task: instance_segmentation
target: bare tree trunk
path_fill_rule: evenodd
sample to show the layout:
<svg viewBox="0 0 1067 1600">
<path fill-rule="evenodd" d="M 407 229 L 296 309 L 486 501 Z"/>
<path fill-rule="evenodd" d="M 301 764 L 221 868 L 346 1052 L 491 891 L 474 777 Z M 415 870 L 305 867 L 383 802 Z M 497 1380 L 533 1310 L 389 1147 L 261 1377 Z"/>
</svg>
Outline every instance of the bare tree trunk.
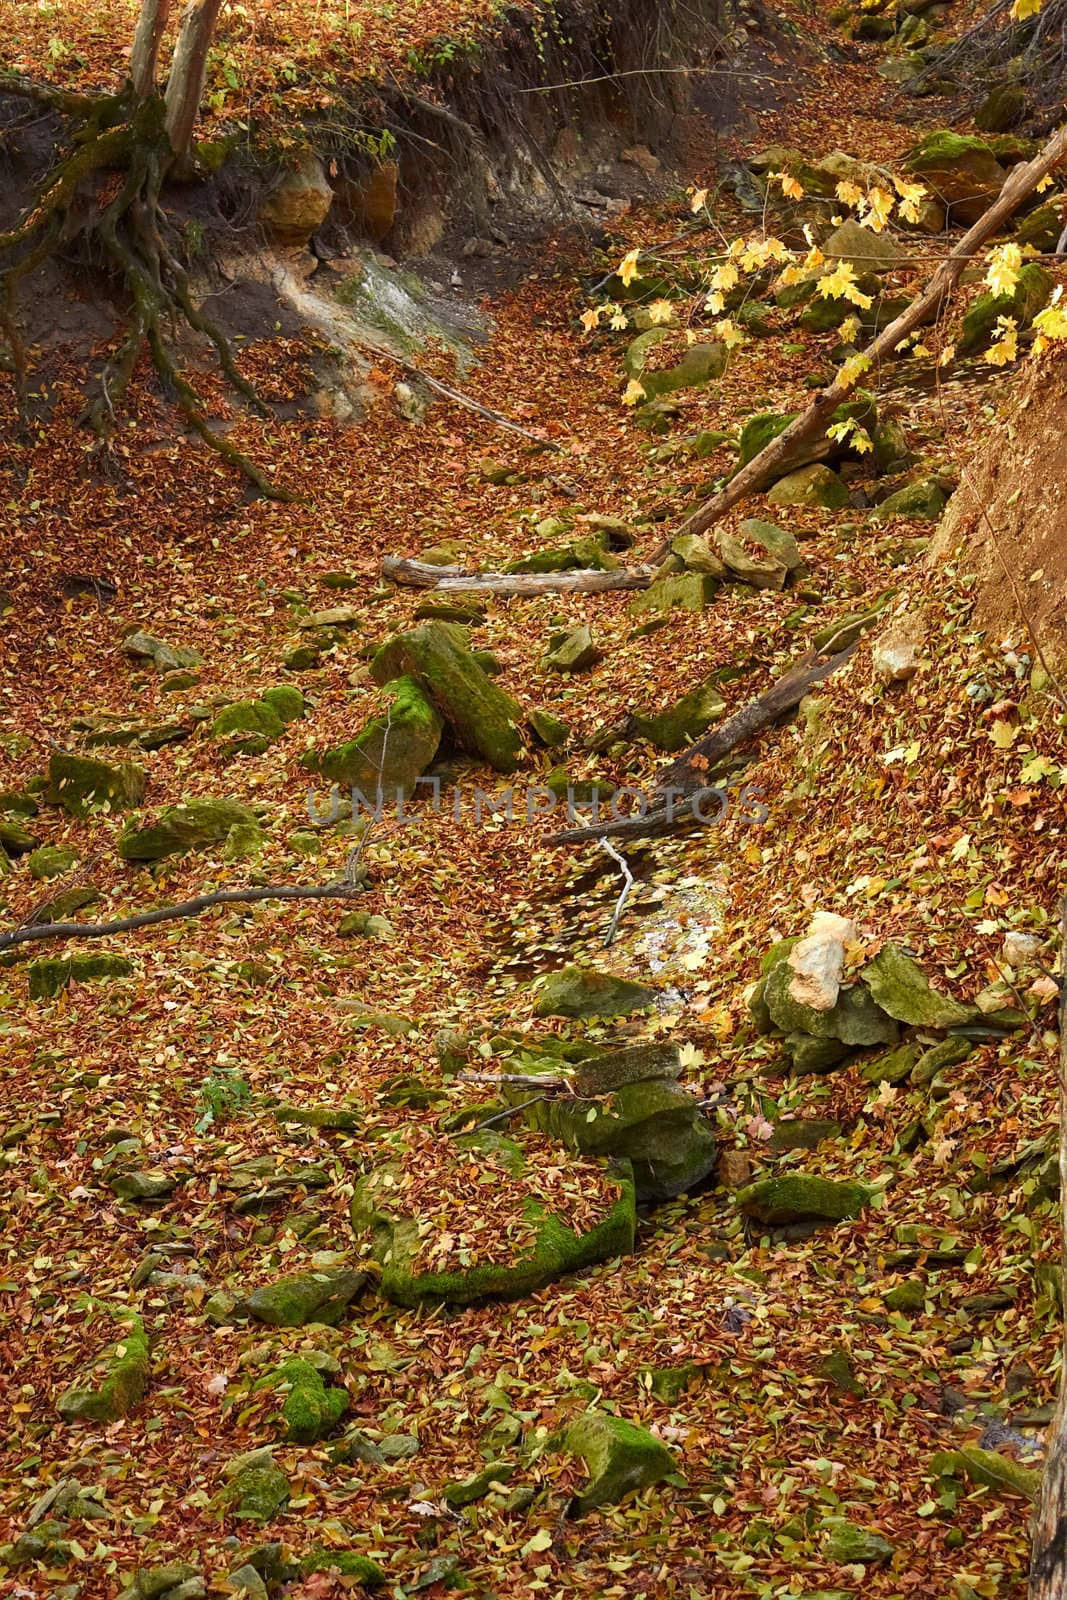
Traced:
<svg viewBox="0 0 1067 1600">
<path fill-rule="evenodd" d="M 1065 1293 L 1063 1344 L 1058 1402 L 1047 1437 L 1046 1460 L 1038 1506 L 1034 1517 L 1028 1600 L 1067 1600 L 1067 1297 Z M 1061 968 L 1059 1074 L 1059 1143 L 1061 1254 L 1067 1292 L 1067 895 L 1061 903 Z"/>
<path fill-rule="evenodd" d="M 187 157 L 190 150 L 206 76 L 207 57 L 223 0 L 189 0 L 181 19 L 165 95 L 166 109 L 165 129 L 172 150 L 179 163 Z"/>
<path fill-rule="evenodd" d="M 135 96 L 139 100 L 145 99 L 154 92 L 156 86 L 159 48 L 170 16 L 170 0 L 143 0 L 135 32 L 131 55 L 130 74 Z"/>
<path fill-rule="evenodd" d="M 1067 154 L 1067 125 L 1059 130 L 1032 161 L 1013 168 L 997 199 L 961 239 L 931 279 L 924 292 L 868 345 L 864 353 L 871 366 L 893 354 L 898 344 L 932 314 L 940 315 L 944 302 L 979 249 L 1006 222 L 1049 170 Z M 829 421 L 833 411 L 853 393 L 852 385 L 835 380 L 780 434 L 732 477 L 726 486 L 699 506 L 672 536 L 704 533 L 742 498 L 761 489 L 789 459 L 798 446 L 817 436 Z M 670 547 L 667 543 L 657 558 L 662 559 Z"/>
</svg>

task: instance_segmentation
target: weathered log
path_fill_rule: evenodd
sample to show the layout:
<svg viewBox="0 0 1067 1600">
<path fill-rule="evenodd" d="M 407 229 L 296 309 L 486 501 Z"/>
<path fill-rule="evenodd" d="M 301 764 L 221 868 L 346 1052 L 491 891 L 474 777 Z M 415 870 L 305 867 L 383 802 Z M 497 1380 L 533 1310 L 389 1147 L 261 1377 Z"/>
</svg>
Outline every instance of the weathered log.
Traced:
<svg viewBox="0 0 1067 1600">
<path fill-rule="evenodd" d="M 551 593 L 593 593 L 614 590 L 634 590 L 648 588 L 654 571 L 650 568 L 603 570 L 574 570 L 542 574 L 527 574 L 496 572 L 468 573 L 457 567 L 433 565 L 416 560 L 385 557 L 382 563 L 382 575 L 399 585 L 445 592 L 479 592 L 521 597 L 528 597 Z"/>
<path fill-rule="evenodd" d="M 794 708 L 812 687 L 838 670 L 854 654 L 855 642 L 831 657 L 809 654 L 765 691 L 691 747 L 669 766 L 656 774 L 657 787 L 676 796 L 675 803 L 642 816 L 619 818 L 585 827 L 564 830 L 549 837 L 547 844 L 566 844 L 613 838 L 661 837 L 701 821 L 689 806 L 678 808 L 676 801 L 706 789 L 715 769 L 731 752 Z"/>
</svg>

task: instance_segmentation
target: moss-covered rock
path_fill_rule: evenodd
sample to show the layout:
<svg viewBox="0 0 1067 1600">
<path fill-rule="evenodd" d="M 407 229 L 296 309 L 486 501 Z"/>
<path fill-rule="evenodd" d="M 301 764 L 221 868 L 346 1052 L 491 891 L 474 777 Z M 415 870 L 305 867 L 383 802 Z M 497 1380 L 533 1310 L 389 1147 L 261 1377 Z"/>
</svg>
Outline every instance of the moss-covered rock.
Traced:
<svg viewBox="0 0 1067 1600">
<path fill-rule="evenodd" d="M 743 1213 L 761 1224 L 773 1227 L 808 1221 L 835 1222 L 858 1217 L 869 1201 L 870 1191 L 861 1183 L 835 1181 L 804 1173 L 789 1173 L 759 1180 L 738 1192 L 737 1201 Z"/>
<path fill-rule="evenodd" d="M 523 1114 L 528 1125 L 562 1141 L 568 1148 L 586 1155 L 628 1160 L 639 1203 L 658 1203 L 696 1189 L 713 1172 L 719 1148 L 713 1129 L 691 1094 L 671 1077 L 647 1077 L 620 1085 L 605 1103 L 592 1105 L 576 1099 L 546 1099 L 528 1107 Z"/>
<path fill-rule="evenodd" d="M 59 1414 L 65 1421 L 86 1420 L 101 1423 L 115 1423 L 140 1404 L 148 1390 L 150 1378 L 150 1353 L 148 1339 L 140 1318 L 133 1317 L 120 1339 L 106 1349 L 96 1361 L 86 1379 L 63 1394 L 57 1403 Z"/>
<path fill-rule="evenodd" d="M 329 1131 L 352 1132 L 359 1128 L 361 1120 L 359 1112 L 350 1106 L 325 1103 L 306 1106 L 283 1105 L 275 1108 L 273 1117 L 280 1123 Z"/>
<path fill-rule="evenodd" d="M 843 1564 L 873 1565 L 889 1562 L 897 1547 L 875 1530 L 863 1527 L 844 1518 L 831 1518 L 824 1523 L 823 1554 L 831 1561 Z"/>
<path fill-rule="evenodd" d="M 939 518 L 946 504 L 946 494 L 940 481 L 933 477 L 926 477 L 915 481 L 894 492 L 876 506 L 871 514 L 875 522 L 885 522 L 898 518 L 933 521 Z"/>
<path fill-rule="evenodd" d="M 946 205 L 950 222 L 974 223 L 980 218 L 1000 192 L 1006 173 L 987 142 L 977 137 L 957 134 L 949 130 L 937 130 L 927 135 L 904 156 L 902 165 L 905 171 L 921 179 L 934 196 Z"/>
<path fill-rule="evenodd" d="M 187 646 L 173 646 L 153 635 L 136 630 L 124 636 L 121 646 L 123 653 L 137 659 L 150 660 L 157 670 L 164 673 L 185 669 L 191 669 L 203 665 L 204 659 L 197 649 Z"/>
<path fill-rule="evenodd" d="M 483 1470 L 464 1480 L 448 1484 L 442 1489 L 440 1498 L 455 1511 L 483 1500 L 496 1486 L 505 1484 L 514 1476 L 515 1465 L 503 1460 L 497 1460 L 489 1463 Z"/>
<path fill-rule="evenodd" d="M 72 983 L 130 976 L 134 970 L 131 962 L 120 956 L 84 954 L 65 957 L 46 958 L 30 964 L 28 970 L 30 1000 L 54 999 Z"/>
<path fill-rule="evenodd" d="M 520 1189 L 525 1238 L 516 1241 L 514 1259 L 505 1262 L 477 1263 L 444 1270 L 427 1270 L 421 1251 L 424 1231 L 419 1218 L 401 1213 L 395 1200 L 398 1166 L 386 1165 L 358 1181 L 350 1209 L 356 1234 L 371 1241 L 377 1259 L 382 1265 L 381 1292 L 394 1303 L 406 1306 L 441 1303 L 464 1305 L 491 1298 L 514 1299 L 533 1293 L 565 1275 L 632 1251 L 636 1218 L 634 1185 L 626 1163 L 610 1169 L 619 1197 L 606 1203 L 602 1218 L 586 1231 L 576 1232 L 565 1220 L 523 1187 L 525 1161 L 518 1144 L 484 1132 L 457 1140 L 458 1149 L 483 1151 L 494 1166 L 499 1190 L 513 1183 Z"/>
<path fill-rule="evenodd" d="M 118 1600 L 201 1600 L 206 1593 L 206 1586 L 198 1569 L 185 1562 L 168 1562 L 138 1569 L 131 1584 L 121 1591 Z"/>
<path fill-rule="evenodd" d="M 909 1315 L 922 1310 L 925 1304 L 926 1288 L 924 1281 L 919 1278 L 907 1278 L 888 1289 L 883 1296 L 884 1303 L 889 1310 Z"/>
<path fill-rule="evenodd" d="M 837 1040 L 846 1045 L 856 1047 L 895 1042 L 899 1031 L 896 1022 L 876 1005 L 871 995 L 861 983 L 842 987 L 836 1004 L 830 1010 L 819 1010 L 794 999 L 790 988 L 795 975 L 787 961 L 782 961 L 773 968 L 766 981 L 763 997 L 775 1026 L 788 1035 L 805 1035 L 817 1040 Z"/>
<path fill-rule="evenodd" d="M 304 1578 L 319 1573 L 336 1572 L 340 1578 L 355 1581 L 365 1589 L 372 1590 L 383 1587 L 387 1581 L 387 1574 L 377 1562 L 354 1551 L 331 1548 L 316 1545 L 300 1560 L 300 1573 Z"/>
<path fill-rule="evenodd" d="M 783 506 L 813 506 L 828 509 L 839 509 L 849 504 L 848 488 L 838 474 L 824 464 L 815 462 L 800 468 L 779 479 L 768 492 L 767 499 L 769 504 Z"/>
<path fill-rule="evenodd" d="M 78 860 L 77 853 L 69 848 L 45 845 L 33 850 L 27 859 L 27 866 L 31 876 L 39 880 L 46 880 L 63 875 L 71 870 Z"/>
<path fill-rule="evenodd" d="M 61 805 L 72 817 L 85 818 L 92 810 L 106 807 L 113 811 L 124 811 L 140 805 L 148 783 L 145 769 L 133 762 L 111 763 L 66 752 L 53 751 L 49 760 L 48 783 L 43 796 L 47 803 Z"/>
<path fill-rule="evenodd" d="M 795 418 L 795 413 L 762 412 L 749 417 L 742 428 L 739 439 L 739 466 L 745 466 L 782 432 Z"/>
<path fill-rule="evenodd" d="M 231 825 L 226 834 L 220 854 L 222 861 L 231 862 L 255 859 L 261 854 L 265 845 L 265 837 L 257 822 L 242 822 Z"/>
<path fill-rule="evenodd" d="M 283 734 L 285 725 L 274 709 L 263 700 L 250 700 L 235 701 L 221 710 L 212 723 L 212 733 L 216 738 L 229 740 L 229 749 L 234 753 L 259 754 Z"/>
<path fill-rule="evenodd" d="M 285 1396 L 282 1412 L 286 1440 L 307 1445 L 318 1442 L 333 1430 L 348 1409 L 349 1397 L 345 1388 L 327 1386 L 322 1372 L 304 1358 L 292 1357 L 257 1386 L 281 1391 Z"/>
<path fill-rule="evenodd" d="M 166 1199 L 174 1192 L 176 1181 L 172 1175 L 158 1170 L 133 1170 L 114 1174 L 108 1181 L 108 1185 L 118 1198 L 136 1202 L 151 1202 Z"/>
<path fill-rule="evenodd" d="M 155 824 L 130 828 L 119 838 L 118 853 L 122 859 L 132 861 L 154 861 L 225 841 L 234 825 L 244 825 L 259 829 L 255 812 L 239 802 L 223 799 L 198 801 L 166 808 Z"/>
<path fill-rule="evenodd" d="M 993 1450 L 972 1446 L 965 1446 L 958 1449 L 936 1454 L 931 1461 L 931 1471 L 938 1475 L 960 1477 L 975 1484 L 1032 1501 L 1036 1499 L 1040 1490 L 1042 1473 L 1038 1469 L 1026 1467 L 1012 1458 Z"/>
<path fill-rule="evenodd" d="M 230 1464 L 228 1479 L 214 1499 L 215 1508 L 238 1519 L 264 1524 L 273 1520 L 287 1506 L 290 1496 L 290 1485 L 287 1476 L 274 1460 L 269 1450 L 257 1450 Z"/>
<path fill-rule="evenodd" d="M 994 87 L 988 94 L 975 113 L 975 125 L 984 132 L 996 134 L 1005 132 L 1012 128 L 1022 119 L 1027 107 L 1027 92 L 1020 83 L 1008 82 Z"/>
<path fill-rule="evenodd" d="M 636 736 L 647 740 L 660 750 L 671 752 L 680 750 L 707 731 L 710 726 L 722 716 L 726 703 L 713 679 L 693 689 L 672 705 L 653 715 L 635 714 L 631 720 L 631 727 Z"/>
<path fill-rule="evenodd" d="M 316 1323 L 332 1326 L 340 1321 L 348 1306 L 368 1281 L 366 1273 L 352 1270 L 324 1270 L 295 1273 L 254 1291 L 241 1302 L 242 1311 L 259 1321 L 275 1327 L 293 1327 Z"/>
<path fill-rule="evenodd" d="M 1049 270 L 1035 262 L 1027 262 L 1019 269 L 1015 286 L 1010 294 L 995 295 L 990 293 L 981 294 L 964 316 L 962 333 L 956 345 L 956 355 L 964 356 L 988 346 L 995 338 L 997 320 L 1001 317 L 1012 318 L 1020 330 L 1030 328 L 1037 314 L 1048 305 L 1056 282 Z"/>
<path fill-rule="evenodd" d="M 71 887 L 37 906 L 34 922 L 40 924 L 70 920 L 75 912 L 99 902 L 102 897 L 100 891 L 90 885 Z"/>
<path fill-rule="evenodd" d="M 595 1016 L 627 1015 L 652 1005 L 657 997 L 657 991 L 643 984 L 577 965 L 571 965 L 550 976 L 543 982 L 536 1008 L 536 1015 L 544 1017 L 553 1016 L 577 1018 Z"/>
<path fill-rule="evenodd" d="M 17 857 L 33 852 L 37 842 L 37 836 L 29 830 L 22 821 L 10 816 L 0 819 L 0 850 L 13 857 Z"/>
<path fill-rule="evenodd" d="M 280 684 L 269 688 L 262 693 L 261 701 L 272 709 L 284 724 L 289 724 L 304 717 L 306 710 L 306 704 L 303 694 L 297 687 L 287 684 Z"/>
<path fill-rule="evenodd" d="M 594 1097 L 612 1093 L 630 1084 L 656 1079 L 678 1079 L 682 1070 L 678 1045 L 651 1042 L 598 1053 L 578 1063 L 574 1072 L 573 1087 L 580 1097 Z"/>
<path fill-rule="evenodd" d="M 705 574 L 721 580 L 726 579 L 727 573 L 723 562 L 703 536 L 690 534 L 680 536 L 673 540 L 671 546 L 671 555 L 684 571 Z"/>
<path fill-rule="evenodd" d="M 537 738 L 547 749 L 558 749 L 565 745 L 570 737 L 570 728 L 566 722 L 541 709 L 534 709 L 527 714 L 530 727 Z"/>
<path fill-rule="evenodd" d="M 583 624 L 553 638 L 543 663 L 549 671 L 565 674 L 585 672 L 595 665 L 601 654 L 595 643 L 589 626 Z"/>
<path fill-rule="evenodd" d="M 1047 202 L 1031 211 L 1018 222 L 1014 236 L 1019 245 L 1028 245 L 1045 254 L 1054 251 L 1063 230 L 1062 198 Z"/>
<path fill-rule="evenodd" d="M 497 687 L 472 655 L 463 629 L 452 623 L 432 622 L 388 641 L 373 658 L 370 671 L 376 682 L 383 685 L 400 676 L 413 676 L 454 732 L 459 743 L 500 772 L 515 771 L 522 757 L 522 742 L 517 728 L 522 715 L 518 704 Z"/>
<path fill-rule="evenodd" d="M 589 1470 L 590 1480 L 586 1489 L 571 1502 L 569 1514 L 579 1516 L 598 1506 L 619 1504 L 629 1493 L 642 1490 L 679 1474 L 678 1462 L 670 1450 L 645 1429 L 602 1410 L 588 1410 L 570 1424 L 561 1440 L 564 1449 L 582 1458 Z"/>
<path fill-rule="evenodd" d="M 398 793 L 407 797 L 436 755 L 443 730 L 442 718 L 415 678 L 405 675 L 383 686 L 392 699 L 387 715 L 373 719 L 354 740 L 347 741 L 322 753 L 308 752 L 301 764 L 329 780 L 360 791 L 371 801 L 380 788 L 385 803 L 390 803 Z"/>
<path fill-rule="evenodd" d="M 976 1021 L 976 1010 L 934 990 L 919 965 L 896 944 L 887 941 L 876 957 L 862 969 L 862 979 L 878 1007 L 890 1016 L 906 1024 L 948 1028 Z"/>
<path fill-rule="evenodd" d="M 629 613 L 633 616 L 668 616 L 673 609 L 693 612 L 702 610 L 711 602 L 718 586 L 717 580 L 712 574 L 690 571 L 659 578 L 646 589 L 635 594 L 629 602 Z"/>
</svg>

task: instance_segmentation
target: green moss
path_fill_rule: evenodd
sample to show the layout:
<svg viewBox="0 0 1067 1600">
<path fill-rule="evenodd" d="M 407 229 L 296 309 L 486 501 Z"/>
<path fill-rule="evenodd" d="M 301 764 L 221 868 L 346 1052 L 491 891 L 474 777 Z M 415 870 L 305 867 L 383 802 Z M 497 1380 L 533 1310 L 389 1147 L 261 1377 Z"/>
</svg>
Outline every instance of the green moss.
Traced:
<svg viewBox="0 0 1067 1600">
<path fill-rule="evenodd" d="M 583 1458 L 590 1473 L 590 1481 L 584 1492 L 573 1500 L 570 1509 L 572 1515 L 581 1515 L 597 1506 L 618 1504 L 631 1492 L 638 1491 L 677 1475 L 679 1465 L 670 1450 L 645 1429 L 603 1411 L 591 1410 L 584 1413 L 569 1426 L 562 1440 L 564 1449 Z"/>
<path fill-rule="evenodd" d="M 289 1503 L 290 1485 L 285 1473 L 272 1462 L 251 1466 L 236 1474 L 224 1487 L 217 1498 L 217 1505 L 239 1519 L 263 1523 L 273 1520 Z"/>
<path fill-rule="evenodd" d="M 297 1273 L 254 1291 L 243 1300 L 241 1309 L 257 1320 L 272 1326 L 301 1326 L 312 1322 L 333 1325 L 339 1322 L 348 1306 L 366 1283 L 366 1274 L 358 1271 L 340 1270 Z"/>
<path fill-rule="evenodd" d="M 996 1451 L 967 1445 L 957 1450 L 938 1453 L 931 1461 L 931 1471 L 942 1476 L 960 1476 L 977 1485 L 1019 1496 L 1028 1500 L 1035 1500 L 1040 1490 L 1042 1473 L 1038 1470 L 1026 1467 L 1013 1459 Z"/>
<path fill-rule="evenodd" d="M 987 293 L 980 296 L 964 316 L 962 333 L 956 345 L 956 355 L 964 356 L 987 346 L 996 338 L 996 321 L 1002 317 L 1013 319 L 1020 330 L 1030 328 L 1037 314 L 1049 303 L 1056 281 L 1050 272 L 1038 263 L 1029 262 L 1020 267 L 1014 289 L 1010 294 L 995 295 Z"/>
<path fill-rule="evenodd" d="M 840 1221 L 858 1216 L 868 1203 L 871 1194 L 865 1185 L 853 1182 L 838 1182 L 803 1173 L 791 1173 L 760 1180 L 739 1191 L 736 1198 L 743 1213 L 766 1226 L 781 1226 L 801 1221 Z"/>
<path fill-rule="evenodd" d="M 892 1017 L 906 1024 L 946 1028 L 962 1025 L 975 1020 L 976 1010 L 934 990 L 918 964 L 893 942 L 887 942 L 876 957 L 863 968 L 861 977 L 878 1007 Z"/>
<path fill-rule="evenodd" d="M 508 1482 L 514 1474 L 516 1467 L 505 1461 L 492 1461 L 480 1472 L 465 1480 L 448 1484 L 441 1490 L 441 1500 L 454 1509 L 460 1509 L 473 1504 L 485 1497 L 495 1484 Z"/>
<path fill-rule="evenodd" d="M 293 685 L 283 684 L 267 688 L 261 698 L 263 703 L 270 707 L 283 724 L 288 724 L 304 717 L 307 708 L 302 692 Z"/>
<path fill-rule="evenodd" d="M 406 797 L 415 789 L 416 782 L 437 754 L 443 727 L 442 719 L 415 678 L 405 675 L 383 686 L 393 698 L 387 715 L 372 720 L 357 737 L 320 754 L 312 752 L 303 758 L 303 765 L 327 779 L 361 791 L 371 804 L 380 787 L 385 805 L 393 803 L 398 790 Z"/>
<path fill-rule="evenodd" d="M 792 996 L 791 987 L 795 974 L 787 962 L 780 962 L 767 976 L 763 996 L 774 1024 L 786 1035 L 805 1035 L 818 1040 L 836 1040 L 853 1047 L 895 1042 L 899 1031 L 896 1023 L 877 1006 L 866 988 L 861 983 L 843 987 L 836 1003 L 830 1010 L 822 1011 L 796 1001 Z"/>
<path fill-rule="evenodd" d="M 528 723 L 539 741 L 549 749 L 559 748 L 566 744 L 570 734 L 569 724 L 543 710 L 535 709 L 528 713 Z"/>
<path fill-rule="evenodd" d="M 828 1560 L 839 1563 L 869 1565 L 887 1563 L 894 1554 L 896 1547 L 875 1530 L 864 1528 L 844 1518 L 826 1519 L 823 1551 Z"/>
<path fill-rule="evenodd" d="M 829 467 L 820 463 L 811 463 L 781 477 L 769 491 L 767 497 L 769 504 L 788 506 L 813 506 L 828 509 L 841 509 L 850 503 L 848 490 L 842 479 Z"/>
<path fill-rule="evenodd" d="M 378 1563 L 355 1552 L 315 1546 L 300 1562 L 300 1572 L 304 1576 L 335 1571 L 343 1578 L 353 1579 L 369 1590 L 384 1587 L 388 1576 Z"/>
<path fill-rule="evenodd" d="M 127 959 L 116 956 L 86 954 L 67 957 L 46 958 L 30 964 L 28 968 L 30 1000 L 42 1000 L 56 997 L 73 982 L 89 981 L 129 976 L 133 973 L 133 966 Z"/>
<path fill-rule="evenodd" d="M 44 796 L 48 803 L 61 805 L 72 816 L 83 819 L 94 809 L 106 806 L 113 811 L 123 811 L 138 805 L 143 798 L 147 784 L 147 774 L 143 768 L 133 762 L 111 763 L 55 750 L 49 760 L 48 783 Z"/>
<path fill-rule="evenodd" d="M 708 680 L 659 713 L 649 716 L 635 715 L 632 720 L 637 737 L 646 739 L 658 749 L 669 752 L 679 751 L 698 738 L 722 715 L 726 704 L 715 681 Z"/>
<path fill-rule="evenodd" d="M 141 1319 L 134 1317 L 123 1337 L 108 1349 L 96 1364 L 100 1379 L 89 1386 L 76 1386 L 66 1392 L 57 1403 L 59 1414 L 66 1421 L 82 1420 L 109 1423 L 119 1420 L 141 1403 L 147 1391 L 150 1378 L 150 1354 L 148 1340 Z"/>
<path fill-rule="evenodd" d="M 228 862 L 242 861 L 256 858 L 261 854 L 265 844 L 264 835 L 257 822 L 234 823 L 227 831 L 220 855 L 222 860 Z"/>
<path fill-rule="evenodd" d="M 750 416 L 742 428 L 739 440 L 739 466 L 745 466 L 788 426 L 795 418 L 795 414 L 785 414 L 774 412 L 764 412 Z M 843 314 L 838 320 L 843 320 Z"/>
<path fill-rule="evenodd" d="M 168 807 L 162 812 L 157 823 L 141 828 L 132 828 L 119 837 L 118 852 L 122 859 L 134 861 L 152 861 L 180 854 L 225 840 L 234 824 L 259 828 L 254 811 L 236 801 L 220 799 L 197 801 L 184 805 Z"/>
<path fill-rule="evenodd" d="M 278 1122 L 324 1130 L 348 1132 L 356 1131 L 360 1125 L 359 1113 L 348 1107 L 329 1104 L 319 1104 L 305 1107 L 282 1106 L 275 1109 L 274 1116 Z"/>
<path fill-rule="evenodd" d="M 262 1382 L 262 1386 L 283 1390 L 286 1396 L 282 1412 L 286 1439 L 303 1444 L 315 1444 L 333 1430 L 348 1409 L 349 1399 L 346 1389 L 339 1387 L 328 1387 L 320 1371 L 303 1358 L 291 1358 Z"/>
<path fill-rule="evenodd" d="M 703 1380 L 706 1369 L 701 1363 L 688 1362 L 678 1367 L 650 1368 L 642 1369 L 642 1376 L 649 1391 L 654 1397 L 667 1404 L 673 1405 Z"/>
<path fill-rule="evenodd" d="M 926 1287 L 924 1281 L 918 1278 L 908 1278 L 888 1289 L 882 1297 L 888 1310 L 909 1314 L 920 1311 L 925 1307 Z"/>
<path fill-rule="evenodd" d="M 413 677 L 454 732 L 459 743 L 498 771 L 509 773 L 516 769 L 522 757 L 522 742 L 517 728 L 522 714 L 518 704 L 496 686 L 468 649 L 465 630 L 452 623 L 430 622 L 417 629 L 394 637 L 379 650 L 371 664 L 371 673 L 377 683 L 384 684 L 404 674 Z"/>
<path fill-rule="evenodd" d="M 636 593 L 629 603 L 629 613 L 633 616 L 666 616 L 676 609 L 692 612 L 703 610 L 713 599 L 718 587 L 718 580 L 711 574 L 692 571 L 669 575 L 656 580 L 645 591 Z"/>
<path fill-rule="evenodd" d="M 63 875 L 71 870 L 78 860 L 77 852 L 66 848 L 46 845 L 35 849 L 28 857 L 27 866 L 31 876 L 40 881 Z"/>
<path fill-rule="evenodd" d="M 658 992 L 645 985 L 577 965 L 571 965 L 549 976 L 543 983 L 535 1010 L 536 1015 L 543 1017 L 557 1016 L 575 1018 L 598 1016 L 626 1015 L 647 1008 L 654 1003 Z"/>
</svg>

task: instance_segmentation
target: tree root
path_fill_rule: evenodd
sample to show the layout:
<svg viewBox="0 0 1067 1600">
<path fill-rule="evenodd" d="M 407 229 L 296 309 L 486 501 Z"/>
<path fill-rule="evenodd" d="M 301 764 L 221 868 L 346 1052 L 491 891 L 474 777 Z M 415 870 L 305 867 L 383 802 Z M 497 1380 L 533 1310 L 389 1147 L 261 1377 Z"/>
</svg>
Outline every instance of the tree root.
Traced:
<svg viewBox="0 0 1067 1600">
<path fill-rule="evenodd" d="M 130 302 L 128 325 L 116 352 L 104 363 L 81 420 L 98 436 L 100 453 L 107 453 L 118 425 L 118 411 L 142 355 L 147 352 L 166 395 L 208 447 L 251 480 L 265 497 L 288 502 L 295 499 L 209 424 L 201 399 L 174 352 L 176 331 L 183 325 L 211 343 L 226 381 L 259 417 L 270 415 L 250 383 L 239 372 L 226 337 L 195 302 L 187 273 L 180 260 L 180 240 L 161 203 L 162 189 L 175 161 L 163 127 L 163 101 L 158 95 L 135 103 L 126 91 L 117 96 L 60 98 L 25 81 L 0 78 L 0 89 L 55 105 L 71 114 L 70 152 L 57 162 L 41 186 L 34 206 L 13 229 L 0 234 L 0 257 L 11 260 L 0 272 L 0 334 L 8 345 L 21 410 L 24 406 L 28 360 L 15 315 L 18 284 L 62 246 L 68 251 L 72 244 L 88 259 L 103 259 L 127 290 Z"/>
</svg>

